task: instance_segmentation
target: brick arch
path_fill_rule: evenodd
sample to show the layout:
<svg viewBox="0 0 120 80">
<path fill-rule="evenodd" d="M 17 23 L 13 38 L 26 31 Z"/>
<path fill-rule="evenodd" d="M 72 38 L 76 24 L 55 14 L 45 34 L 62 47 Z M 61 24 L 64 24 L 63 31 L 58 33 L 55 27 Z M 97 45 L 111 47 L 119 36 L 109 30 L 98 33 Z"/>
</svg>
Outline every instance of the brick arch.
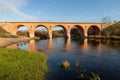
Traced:
<svg viewBox="0 0 120 80">
<path fill-rule="evenodd" d="M 29 30 L 29 29 L 30 28 L 25 25 L 17 25 L 16 29 L 17 27 L 17 29 L 24 26 L 25 27 Z"/>
<path fill-rule="evenodd" d="M 29 27 L 28 27 L 25 25 L 18 25 L 16 28 L 16 33 L 17 35 L 17 30 L 22 27 L 23 27 L 27 28 L 28 34 L 28 36 L 30 36 Z"/>
<path fill-rule="evenodd" d="M 56 25 L 52 27 L 52 31 L 55 27 L 59 27 L 57 26 L 62 27 L 67 33 L 67 30 L 65 26 L 63 25 Z"/>
<path fill-rule="evenodd" d="M 49 28 L 45 25 L 37 25 L 35 28 L 35 29 L 39 27 L 40 26 L 42 26 L 46 28 L 48 32 L 49 30 Z"/>
<path fill-rule="evenodd" d="M 66 36 L 68 32 L 65 26 L 63 25 L 56 25 L 52 27 L 52 32 L 54 28 L 60 26 L 58 27 L 62 27 L 64 29 Z"/>
<path fill-rule="evenodd" d="M 96 25 L 93 25 L 89 26 L 89 27 L 87 31 L 87 34 L 90 35 L 99 35 L 101 31 L 100 27 Z M 91 30 L 90 31 L 90 29 L 91 29 Z"/>
<path fill-rule="evenodd" d="M 11 33 L 14 35 L 16 35 L 17 31 L 20 27 L 25 26 L 28 30 L 29 33 L 29 27 L 25 25 L 19 24 L 21 25 L 15 25 L 11 27 Z"/>
<path fill-rule="evenodd" d="M 71 33 L 72 28 L 77 27 L 82 34 L 80 35 L 83 36 L 84 36 L 85 32 L 83 27 L 80 25 L 73 25 L 70 30 Z"/>
<path fill-rule="evenodd" d="M 46 35 L 49 36 L 49 28 L 45 25 L 38 25 L 34 27 L 34 36 L 41 37 L 39 36 L 35 33 L 37 28 L 39 27 L 43 27 L 47 30 Z"/>
</svg>

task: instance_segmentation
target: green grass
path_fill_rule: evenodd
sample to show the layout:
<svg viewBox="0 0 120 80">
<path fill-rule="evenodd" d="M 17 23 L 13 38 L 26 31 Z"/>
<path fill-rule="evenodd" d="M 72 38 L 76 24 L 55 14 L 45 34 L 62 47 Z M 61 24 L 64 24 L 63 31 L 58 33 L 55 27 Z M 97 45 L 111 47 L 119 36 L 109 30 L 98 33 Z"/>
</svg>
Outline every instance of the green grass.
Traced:
<svg viewBox="0 0 120 80">
<path fill-rule="evenodd" d="M 45 56 L 41 53 L 38 53 L 34 52 L 36 53 L 20 50 L 8 49 L 0 48 L 0 80 L 43 80 L 45 75 L 46 74 L 48 69 L 46 63 L 47 57 Z"/>
</svg>

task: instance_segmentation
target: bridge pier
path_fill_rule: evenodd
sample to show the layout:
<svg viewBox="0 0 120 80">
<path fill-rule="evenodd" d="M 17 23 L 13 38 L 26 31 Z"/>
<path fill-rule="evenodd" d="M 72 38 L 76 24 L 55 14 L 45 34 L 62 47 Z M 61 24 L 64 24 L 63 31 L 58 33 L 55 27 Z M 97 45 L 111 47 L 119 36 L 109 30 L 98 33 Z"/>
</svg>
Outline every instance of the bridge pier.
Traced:
<svg viewBox="0 0 120 80">
<path fill-rule="evenodd" d="M 87 32 L 85 35 L 84 33 L 85 38 L 89 37 L 88 36 Z"/>
<path fill-rule="evenodd" d="M 29 37 L 34 37 L 34 34 L 29 34 Z"/>
<path fill-rule="evenodd" d="M 71 35 L 69 34 L 67 34 L 67 38 L 70 39 L 71 37 Z"/>
<path fill-rule="evenodd" d="M 35 30 L 33 29 L 32 28 L 30 25 L 29 30 L 29 37 L 35 37 Z"/>
<path fill-rule="evenodd" d="M 49 39 L 52 39 L 52 34 L 49 34 Z"/>
<path fill-rule="evenodd" d="M 88 36 L 88 29 L 83 29 L 85 30 L 84 35 L 85 38 L 89 37 Z"/>
</svg>

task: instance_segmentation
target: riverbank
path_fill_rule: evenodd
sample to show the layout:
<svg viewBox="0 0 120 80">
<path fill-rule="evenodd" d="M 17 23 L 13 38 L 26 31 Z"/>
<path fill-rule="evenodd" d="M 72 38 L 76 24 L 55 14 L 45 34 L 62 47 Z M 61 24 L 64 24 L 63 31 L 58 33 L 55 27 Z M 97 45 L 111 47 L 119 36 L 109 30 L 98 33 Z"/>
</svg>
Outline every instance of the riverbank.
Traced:
<svg viewBox="0 0 120 80">
<path fill-rule="evenodd" d="M 0 80 L 44 80 L 45 76 L 48 71 L 48 68 L 46 62 L 48 58 L 43 54 L 39 52 L 32 52 L 23 50 L 11 49 L 4 48 L 0 48 L 0 65 L 1 63 L 0 70 Z"/>
<path fill-rule="evenodd" d="M 104 39 L 109 40 L 107 39 L 112 40 L 120 40 L 120 36 L 104 36 L 96 35 L 94 36 L 89 36 L 86 38 L 97 39 Z"/>
<path fill-rule="evenodd" d="M 27 41 L 31 40 L 31 38 L 0 38 L 0 48 L 7 47 L 9 45 L 19 43 L 17 42 Z"/>
</svg>

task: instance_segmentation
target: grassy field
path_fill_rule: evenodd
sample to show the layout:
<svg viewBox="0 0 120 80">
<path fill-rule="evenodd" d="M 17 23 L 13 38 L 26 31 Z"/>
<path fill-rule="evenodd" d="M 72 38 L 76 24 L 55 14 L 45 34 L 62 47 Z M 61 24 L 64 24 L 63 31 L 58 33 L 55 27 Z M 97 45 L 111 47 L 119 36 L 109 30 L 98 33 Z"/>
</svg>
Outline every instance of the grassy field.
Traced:
<svg viewBox="0 0 120 80">
<path fill-rule="evenodd" d="M 44 80 L 44 77 L 47 72 L 48 69 L 46 63 L 47 57 L 40 53 L 36 53 L 20 50 L 8 49 L 0 48 L 0 80 Z"/>
</svg>

